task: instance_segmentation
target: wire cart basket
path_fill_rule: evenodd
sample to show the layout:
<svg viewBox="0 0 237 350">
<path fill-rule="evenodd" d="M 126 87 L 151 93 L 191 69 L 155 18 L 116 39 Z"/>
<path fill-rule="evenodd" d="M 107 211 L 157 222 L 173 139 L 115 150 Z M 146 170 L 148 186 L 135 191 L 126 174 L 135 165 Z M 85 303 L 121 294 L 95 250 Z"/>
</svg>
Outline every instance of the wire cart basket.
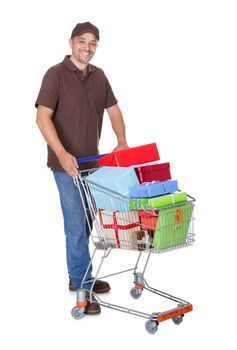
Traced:
<svg viewBox="0 0 237 350">
<path fill-rule="evenodd" d="M 138 199 L 133 199 L 122 195 L 99 185 L 88 180 L 87 176 L 83 176 L 84 171 L 80 171 L 74 182 L 80 193 L 86 217 L 91 233 L 91 237 L 94 247 L 90 262 L 81 285 L 81 289 L 77 290 L 77 297 L 76 306 L 72 309 L 71 314 L 75 319 L 79 319 L 83 317 L 87 301 L 95 302 L 104 307 L 142 317 L 146 319 L 145 327 L 149 334 L 156 333 L 159 323 L 171 318 L 176 325 L 181 323 L 185 314 L 193 310 L 192 304 L 184 300 L 151 287 L 147 282 L 144 277 L 151 253 L 162 253 L 184 247 L 193 245 L 194 241 L 194 221 L 193 212 L 195 199 L 188 195 L 188 201 L 174 204 L 162 208 L 156 207 L 152 207 Z M 94 284 L 97 279 L 111 276 L 129 271 L 133 271 L 134 279 L 133 281 L 134 285 L 131 289 L 130 294 L 132 298 L 139 299 L 144 289 L 164 298 L 168 299 L 176 304 L 173 308 L 165 311 L 153 312 L 151 314 L 128 308 L 123 306 L 112 304 L 100 299 L 93 291 Z M 102 265 L 112 249 L 121 249 L 137 251 L 138 255 L 134 268 L 118 272 L 102 277 L 98 277 Z M 86 278 L 96 252 L 99 250 L 103 252 L 101 260 L 95 274 L 93 281 L 88 281 Z M 108 201 L 109 205 L 120 209 L 114 212 L 97 207 L 95 199 L 99 197 L 103 198 L 103 201 Z M 143 269 L 138 271 L 138 265 L 143 253 L 147 254 Z M 92 286 L 89 292 L 84 289 L 83 285 L 88 282 L 92 282 Z M 96 171 L 96 169 L 90 170 L 86 174 Z"/>
</svg>

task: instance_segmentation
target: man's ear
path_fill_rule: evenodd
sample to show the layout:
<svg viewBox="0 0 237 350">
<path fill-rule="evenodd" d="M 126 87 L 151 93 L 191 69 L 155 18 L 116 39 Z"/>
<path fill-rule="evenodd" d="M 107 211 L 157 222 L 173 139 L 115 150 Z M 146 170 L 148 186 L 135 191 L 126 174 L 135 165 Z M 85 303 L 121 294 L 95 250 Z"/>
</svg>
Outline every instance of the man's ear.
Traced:
<svg viewBox="0 0 237 350">
<path fill-rule="evenodd" d="M 69 42 L 70 47 L 72 50 L 73 42 L 73 41 L 70 37 Z"/>
</svg>

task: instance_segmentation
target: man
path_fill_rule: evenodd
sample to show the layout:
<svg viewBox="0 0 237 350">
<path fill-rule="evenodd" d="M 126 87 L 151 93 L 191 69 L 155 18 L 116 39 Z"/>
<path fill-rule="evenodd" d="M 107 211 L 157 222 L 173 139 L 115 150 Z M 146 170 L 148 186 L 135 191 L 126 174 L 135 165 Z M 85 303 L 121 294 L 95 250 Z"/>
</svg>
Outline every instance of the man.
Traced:
<svg viewBox="0 0 237 350">
<path fill-rule="evenodd" d="M 88 22 L 77 24 L 73 30 L 69 41 L 72 55 L 65 57 L 62 62 L 50 68 L 44 76 L 36 103 L 37 111 L 37 124 L 48 145 L 48 160 L 47 164 L 53 172 L 59 193 L 64 221 L 64 227 L 66 238 L 66 246 L 67 264 L 69 276 L 69 289 L 74 291 L 80 288 L 82 280 L 90 260 L 88 241 L 90 233 L 86 220 L 79 192 L 73 181 L 79 171 L 97 166 L 94 164 L 83 164 L 79 167 L 76 158 L 89 156 L 98 154 L 98 146 L 101 132 L 104 110 L 106 109 L 118 142 L 116 150 L 128 148 L 125 135 L 125 127 L 122 115 L 108 80 L 101 69 L 89 63 L 95 54 L 99 39 L 99 31 L 97 27 Z M 92 291 L 97 293 L 110 291 L 110 287 L 107 282 L 97 280 Z M 92 301 L 87 305 L 85 313 L 90 314 L 96 314 L 100 312 L 100 306 Z M 87 280 L 93 279 L 91 268 L 88 273 Z M 83 288 L 90 289 L 92 282 L 84 284 Z"/>
</svg>

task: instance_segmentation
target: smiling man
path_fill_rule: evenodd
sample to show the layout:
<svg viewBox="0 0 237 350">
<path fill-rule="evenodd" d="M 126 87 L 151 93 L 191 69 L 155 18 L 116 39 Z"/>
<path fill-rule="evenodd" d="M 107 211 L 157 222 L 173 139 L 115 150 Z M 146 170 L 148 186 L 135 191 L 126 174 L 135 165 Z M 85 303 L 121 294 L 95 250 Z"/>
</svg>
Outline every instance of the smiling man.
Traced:
<svg viewBox="0 0 237 350">
<path fill-rule="evenodd" d="M 91 60 L 95 53 L 97 46 L 98 43 L 95 34 L 91 33 L 88 32 L 74 37 L 70 40 L 70 45 L 72 52 L 70 59 L 77 67 L 83 71 L 84 75 L 86 75 L 86 71 L 88 62 Z"/>
<path fill-rule="evenodd" d="M 89 22 L 77 24 L 73 30 L 69 41 L 71 50 L 71 55 L 66 56 L 62 62 L 50 68 L 45 74 L 35 105 L 37 109 L 37 124 L 48 145 L 48 166 L 53 172 L 59 193 L 64 221 L 64 229 L 66 237 L 66 253 L 69 278 L 69 289 L 73 291 L 81 288 L 81 283 L 90 260 L 88 242 L 90 234 L 79 192 L 73 181 L 79 170 L 97 167 L 96 163 L 82 164 L 79 169 L 76 158 L 99 154 L 98 146 L 101 133 L 104 111 L 106 110 L 111 121 L 112 128 L 117 138 L 116 150 L 123 149 L 128 147 L 126 142 L 124 121 L 118 104 L 108 80 L 103 70 L 89 63 L 95 54 L 100 37 L 98 28 Z M 92 290 L 97 293 L 102 293 L 110 290 L 109 283 L 97 279 Z M 100 312 L 100 306 L 92 302 L 87 304 L 85 314 L 96 314 Z M 87 280 L 92 280 L 92 267 L 87 274 Z M 92 283 L 88 282 L 83 287 L 87 289 L 91 289 Z"/>
</svg>

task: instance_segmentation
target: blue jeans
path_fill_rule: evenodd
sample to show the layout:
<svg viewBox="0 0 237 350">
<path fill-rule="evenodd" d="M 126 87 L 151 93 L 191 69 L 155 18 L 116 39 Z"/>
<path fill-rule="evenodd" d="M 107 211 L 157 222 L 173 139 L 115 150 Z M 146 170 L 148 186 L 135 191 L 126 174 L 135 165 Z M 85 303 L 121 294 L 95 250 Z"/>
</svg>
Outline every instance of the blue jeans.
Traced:
<svg viewBox="0 0 237 350">
<path fill-rule="evenodd" d="M 66 237 L 66 254 L 68 271 L 69 277 L 75 289 L 81 288 L 81 283 L 87 268 L 90 262 L 89 244 L 90 230 L 86 220 L 86 218 L 79 190 L 74 183 L 72 178 L 65 172 L 54 172 L 54 176 L 58 189 L 60 197 L 61 205 L 64 221 L 64 229 Z M 88 272 L 86 279 L 88 280 L 92 279 L 92 265 Z M 90 289 L 92 284 L 93 283 L 85 283 L 82 288 Z"/>
</svg>

